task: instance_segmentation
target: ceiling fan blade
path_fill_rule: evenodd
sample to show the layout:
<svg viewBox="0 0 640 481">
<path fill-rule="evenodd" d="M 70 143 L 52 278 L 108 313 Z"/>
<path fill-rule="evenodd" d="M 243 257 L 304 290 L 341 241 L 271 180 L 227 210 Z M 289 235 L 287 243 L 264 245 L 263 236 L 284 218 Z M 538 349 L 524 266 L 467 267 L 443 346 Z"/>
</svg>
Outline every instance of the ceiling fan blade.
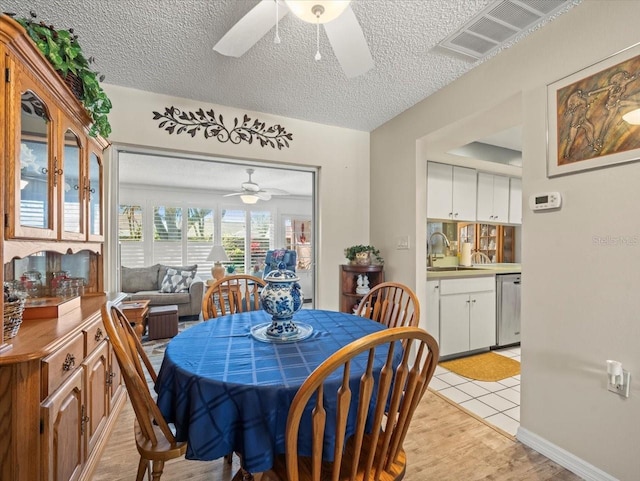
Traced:
<svg viewBox="0 0 640 481">
<path fill-rule="evenodd" d="M 276 2 L 273 0 L 262 0 L 234 25 L 216 44 L 213 49 L 225 56 L 240 57 L 245 53 L 267 33 L 276 23 Z M 278 3 L 278 20 L 282 19 L 288 12 L 289 10 L 284 3 Z"/>
<path fill-rule="evenodd" d="M 237 193 L 232 193 L 223 195 L 223 197 L 227 197 L 234 196 L 242 195 L 245 193 L 239 192 L 235 192 Z"/>
<path fill-rule="evenodd" d="M 347 77 L 350 78 L 356 77 L 368 71 L 375 65 L 361 27 L 350 5 L 338 18 L 324 25 L 326 33 L 335 54 Z"/>
<path fill-rule="evenodd" d="M 290 193 L 289 192 L 282 189 L 274 188 L 266 188 L 261 191 L 268 193 L 272 195 L 290 195 Z"/>
<path fill-rule="evenodd" d="M 271 199 L 271 194 L 267 192 L 261 191 L 251 194 L 257 196 L 258 198 L 262 200 L 267 201 Z"/>
</svg>

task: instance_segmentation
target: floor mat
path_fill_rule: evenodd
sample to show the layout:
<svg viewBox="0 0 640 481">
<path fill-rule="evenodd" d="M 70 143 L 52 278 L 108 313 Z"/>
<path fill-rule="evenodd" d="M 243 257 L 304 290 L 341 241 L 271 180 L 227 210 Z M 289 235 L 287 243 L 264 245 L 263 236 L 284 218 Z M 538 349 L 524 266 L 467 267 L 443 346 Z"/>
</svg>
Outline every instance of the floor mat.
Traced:
<svg viewBox="0 0 640 481">
<path fill-rule="evenodd" d="M 496 381 L 520 374 L 520 362 L 504 356 L 490 352 L 480 354 L 444 362 L 438 363 L 441 367 L 467 378 L 489 382 Z"/>
</svg>

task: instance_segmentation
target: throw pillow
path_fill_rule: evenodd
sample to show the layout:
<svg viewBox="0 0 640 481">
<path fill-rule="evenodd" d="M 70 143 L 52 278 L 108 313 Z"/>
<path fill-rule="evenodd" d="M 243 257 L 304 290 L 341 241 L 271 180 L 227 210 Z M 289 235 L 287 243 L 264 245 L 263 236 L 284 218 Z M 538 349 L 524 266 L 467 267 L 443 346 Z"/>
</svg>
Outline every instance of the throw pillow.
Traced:
<svg viewBox="0 0 640 481">
<path fill-rule="evenodd" d="M 195 272 L 186 270 L 180 271 L 169 267 L 165 276 L 162 282 L 160 292 L 166 293 L 187 292 L 195 276 Z"/>
<path fill-rule="evenodd" d="M 169 265 L 160 264 L 159 266 L 157 282 L 157 286 L 161 288 L 163 281 L 166 276 L 168 269 L 173 269 L 177 271 L 194 271 L 194 277 L 198 267 L 197 264 L 187 266 L 183 266 Z"/>
<path fill-rule="evenodd" d="M 156 291 L 159 287 L 158 278 L 158 274 L 160 266 L 159 264 L 152 265 L 154 266 L 135 268 L 121 267 L 121 288 L 123 292 L 129 293 L 133 293 L 141 291 Z"/>
</svg>

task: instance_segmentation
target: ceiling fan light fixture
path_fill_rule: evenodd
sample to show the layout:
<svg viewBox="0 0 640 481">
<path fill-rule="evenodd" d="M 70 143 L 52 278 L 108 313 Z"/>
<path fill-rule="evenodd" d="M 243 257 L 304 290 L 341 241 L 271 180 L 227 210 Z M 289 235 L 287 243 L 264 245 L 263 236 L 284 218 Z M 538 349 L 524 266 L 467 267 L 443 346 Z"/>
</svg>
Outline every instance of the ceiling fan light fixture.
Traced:
<svg viewBox="0 0 640 481">
<path fill-rule="evenodd" d="M 313 1 L 305 0 L 285 0 L 286 4 L 293 14 L 302 20 L 309 23 L 319 23 L 323 24 L 328 23 L 337 18 L 346 10 L 349 5 L 351 0 L 317 0 Z"/>
<path fill-rule="evenodd" d="M 255 195 L 249 194 L 244 194 L 240 196 L 241 199 L 244 204 L 256 204 L 259 199 L 259 197 Z"/>
</svg>

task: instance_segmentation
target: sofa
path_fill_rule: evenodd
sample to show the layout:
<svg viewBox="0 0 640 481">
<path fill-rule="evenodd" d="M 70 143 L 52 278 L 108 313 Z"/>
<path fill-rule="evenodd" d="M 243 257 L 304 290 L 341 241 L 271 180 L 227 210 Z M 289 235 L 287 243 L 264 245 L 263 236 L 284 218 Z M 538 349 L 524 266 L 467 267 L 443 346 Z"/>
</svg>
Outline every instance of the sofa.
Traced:
<svg viewBox="0 0 640 481">
<path fill-rule="evenodd" d="M 121 291 L 127 295 L 127 300 L 139 300 L 146 299 L 150 300 L 150 306 L 177 305 L 179 318 L 196 318 L 200 316 L 204 290 L 204 281 L 196 275 L 197 265 L 187 266 L 170 266 L 158 264 L 147 267 L 132 268 L 121 266 Z"/>
</svg>

